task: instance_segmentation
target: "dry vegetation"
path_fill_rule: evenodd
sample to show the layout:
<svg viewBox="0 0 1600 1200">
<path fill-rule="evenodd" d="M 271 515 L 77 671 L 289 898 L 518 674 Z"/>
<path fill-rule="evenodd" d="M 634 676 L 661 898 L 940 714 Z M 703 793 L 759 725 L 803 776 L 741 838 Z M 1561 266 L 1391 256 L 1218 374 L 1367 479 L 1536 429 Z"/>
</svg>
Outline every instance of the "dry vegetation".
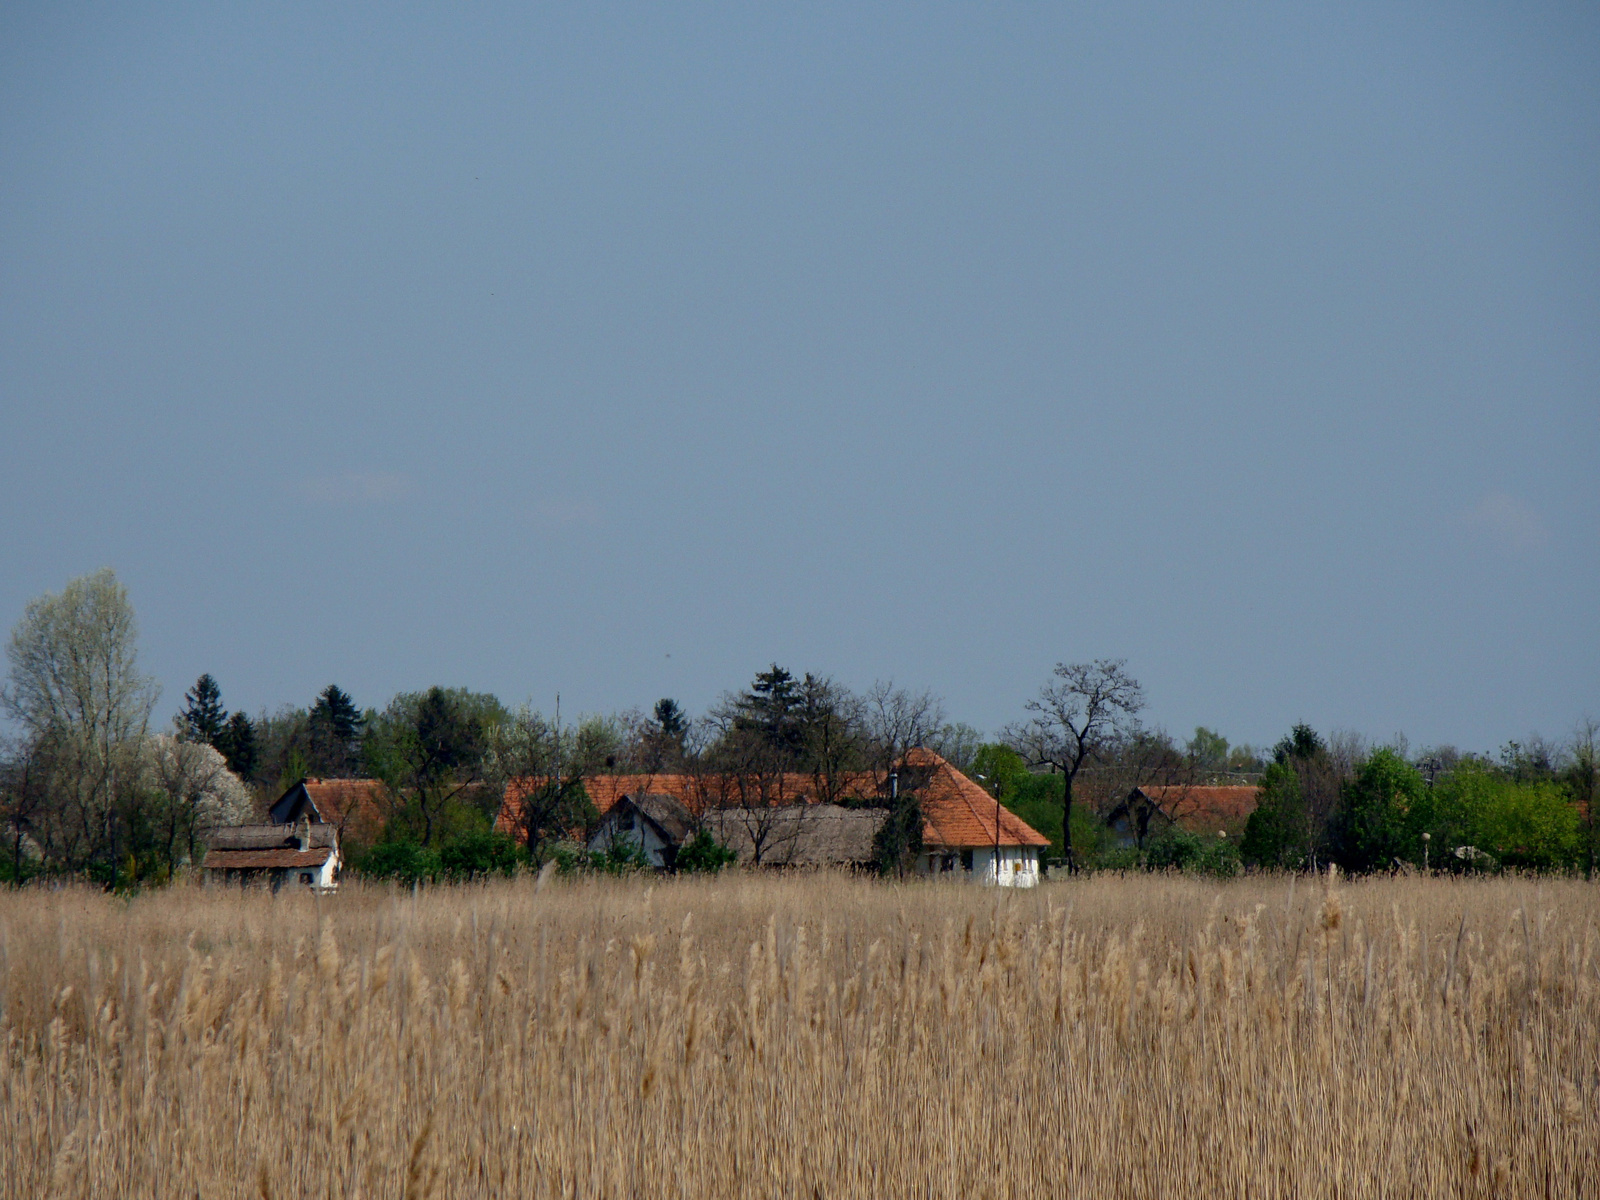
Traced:
<svg viewBox="0 0 1600 1200">
<path fill-rule="evenodd" d="M 1161 1196 L 1600 1195 L 1600 890 L 1576 881 L 1369 881 L 1327 890 L 1324 881 L 1103 878 L 1005 895 L 961 885 L 884 886 L 845 878 L 731 878 L 669 882 L 509 883 L 412 895 L 352 887 L 334 899 L 176 889 L 127 902 L 83 890 L 0 894 L 0 1191 L 6 1196 Z"/>
</svg>

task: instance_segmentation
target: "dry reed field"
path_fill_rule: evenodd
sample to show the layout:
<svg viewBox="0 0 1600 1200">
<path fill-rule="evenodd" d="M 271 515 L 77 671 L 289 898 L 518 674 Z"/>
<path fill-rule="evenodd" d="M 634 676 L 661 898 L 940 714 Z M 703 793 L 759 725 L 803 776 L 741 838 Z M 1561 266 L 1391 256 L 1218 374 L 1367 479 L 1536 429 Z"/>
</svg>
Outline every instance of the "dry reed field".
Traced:
<svg viewBox="0 0 1600 1200">
<path fill-rule="evenodd" d="M 1600 889 L 1577 881 L 1324 880 L 1097 877 L 1015 894 L 952 884 L 736 874 L 707 880 L 504 883 L 410 893 L 351 886 L 335 897 L 175 889 L 126 901 L 81 889 L 0 894 L 0 1192 L 9 1197 L 422 1197 L 1600 1196 Z"/>
</svg>

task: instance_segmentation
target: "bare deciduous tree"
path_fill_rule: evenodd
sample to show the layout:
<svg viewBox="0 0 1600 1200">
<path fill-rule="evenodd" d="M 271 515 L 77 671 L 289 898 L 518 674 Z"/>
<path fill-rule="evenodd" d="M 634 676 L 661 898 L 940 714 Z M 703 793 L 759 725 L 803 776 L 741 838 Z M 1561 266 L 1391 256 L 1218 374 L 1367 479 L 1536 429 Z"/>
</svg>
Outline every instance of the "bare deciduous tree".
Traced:
<svg viewBox="0 0 1600 1200">
<path fill-rule="evenodd" d="M 1145 704 L 1141 686 L 1126 670 L 1126 660 L 1099 659 L 1087 663 L 1057 664 L 1054 676 L 1025 707 L 1034 716 L 1009 731 L 1009 740 L 1031 765 L 1048 765 L 1063 774 L 1062 845 L 1069 870 L 1076 870 L 1071 839 L 1071 818 L 1075 781 L 1086 763 L 1101 756 L 1107 746 Z"/>
<path fill-rule="evenodd" d="M 125 589 L 109 568 L 69 582 L 60 594 L 40 597 L 28 605 L 8 644 L 9 683 L 0 695 L 0 702 L 31 736 L 51 739 L 56 769 L 49 789 L 58 850 L 73 864 L 116 856 L 116 800 L 137 783 L 139 743 L 143 741 L 158 693 L 156 683 L 137 669 L 136 620 Z"/>
<path fill-rule="evenodd" d="M 502 804 L 530 853 L 538 860 L 544 847 L 585 831 L 597 816 L 582 780 L 615 764 L 625 744 L 628 717 L 615 720 L 592 718 L 580 721 L 577 726 L 562 725 L 525 706 L 489 731 L 488 750 L 483 763 L 483 777 Z"/>
</svg>

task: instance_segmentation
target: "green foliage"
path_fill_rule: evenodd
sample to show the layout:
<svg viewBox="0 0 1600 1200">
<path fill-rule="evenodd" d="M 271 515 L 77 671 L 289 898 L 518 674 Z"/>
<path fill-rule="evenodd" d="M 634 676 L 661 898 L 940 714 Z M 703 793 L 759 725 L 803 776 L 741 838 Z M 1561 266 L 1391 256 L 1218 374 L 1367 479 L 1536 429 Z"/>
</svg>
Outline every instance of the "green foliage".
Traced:
<svg viewBox="0 0 1600 1200">
<path fill-rule="evenodd" d="M 714 874 L 735 862 L 737 857 L 734 851 L 718 843 L 709 831 L 703 829 L 680 848 L 674 862 L 674 869 L 680 873 L 703 873 Z"/>
<path fill-rule="evenodd" d="M 1146 865 L 1154 870 L 1183 869 L 1196 865 L 1199 861 L 1204 849 L 1202 841 L 1198 836 L 1178 826 L 1173 825 L 1146 843 L 1144 855 Z"/>
<path fill-rule="evenodd" d="M 185 695 L 186 706 L 179 716 L 179 723 L 186 738 L 218 748 L 229 717 L 220 700 L 220 687 L 210 674 L 206 673 L 199 677 L 196 683 Z"/>
<path fill-rule="evenodd" d="M 559 843 L 551 849 L 550 861 L 556 862 L 558 875 L 569 876 L 588 874 L 619 876 L 652 870 L 652 865 L 639 843 L 618 841 L 603 851 L 589 851 L 570 843 Z"/>
<path fill-rule="evenodd" d="M 254 724 L 244 712 L 237 712 L 232 715 L 215 746 L 224 755 L 230 771 L 246 782 L 250 782 L 253 778 L 259 759 L 258 741 Z"/>
<path fill-rule="evenodd" d="M 1265 868 L 1298 869 L 1306 862 L 1310 831 L 1299 775 L 1286 761 L 1275 761 L 1267 767 L 1262 776 L 1257 807 L 1250 815 L 1239 851 L 1244 863 Z"/>
<path fill-rule="evenodd" d="M 1186 747 L 1191 760 L 1201 771 L 1216 771 L 1226 767 L 1229 757 L 1229 743 L 1225 737 L 1203 726 L 1199 726 Z"/>
<path fill-rule="evenodd" d="M 1285 763 L 1294 759 L 1309 761 L 1325 755 L 1327 751 L 1325 741 L 1306 723 L 1298 723 L 1292 728 L 1291 733 L 1279 741 L 1274 749 L 1274 760 L 1279 763 Z"/>
<path fill-rule="evenodd" d="M 308 715 L 307 724 L 308 754 L 314 774 L 346 778 L 358 772 L 361 764 L 361 747 L 364 718 L 348 693 L 331 684 L 319 694 Z"/>
<path fill-rule="evenodd" d="M 1429 810 L 1426 785 L 1419 771 L 1388 747 L 1375 752 L 1351 781 L 1343 787 L 1333 830 L 1334 847 L 1341 865 L 1352 874 L 1387 869 L 1398 861 L 1422 864 L 1421 837 Z"/>
<path fill-rule="evenodd" d="M 509 835 L 495 830 L 477 830 L 462 834 L 444 843 L 439 849 L 439 866 L 444 877 L 452 879 L 480 878 L 495 874 L 511 876 L 526 859 L 526 854 Z"/>
<path fill-rule="evenodd" d="M 520 835 L 533 854 L 538 855 L 542 847 L 590 830 L 599 822 L 599 815 L 581 779 L 576 777 L 562 779 L 552 777 L 540 781 L 520 797 L 517 813 L 517 822 Z"/>
<path fill-rule="evenodd" d="M 664 698 L 657 701 L 653 709 L 653 716 L 657 729 L 664 737 L 681 741 L 688 730 L 688 721 L 683 711 L 676 701 L 670 698 Z"/>
<path fill-rule="evenodd" d="M 441 870 L 439 853 L 410 840 L 383 842 L 367 852 L 355 866 L 359 873 L 371 879 L 390 879 L 410 885 L 433 879 Z"/>
<path fill-rule="evenodd" d="M 1049 857 L 1061 858 L 1064 853 L 1060 835 L 1062 806 L 1064 802 L 1065 780 L 1061 774 L 1027 774 L 1013 780 L 1001 796 L 1006 808 L 1036 830 L 1050 837 Z M 1072 843 L 1077 855 L 1092 858 L 1103 825 L 1085 805 L 1074 805 L 1072 816 Z"/>
<path fill-rule="evenodd" d="M 24 855 L 7 855 L 0 859 L 0 884 L 20 885 L 44 873 L 40 863 Z"/>
<path fill-rule="evenodd" d="M 1144 864 L 1152 870 L 1182 870 L 1226 878 L 1236 876 L 1241 869 L 1240 851 L 1228 839 L 1221 837 L 1202 837 L 1174 825 L 1146 843 L 1144 855 Z"/>
<path fill-rule="evenodd" d="M 398 695 L 372 724 L 363 739 L 370 771 L 384 783 L 391 805 L 390 830 L 391 840 L 415 840 L 424 845 L 436 845 L 492 818 L 500 802 L 493 788 L 481 786 L 492 723 L 505 719 L 504 711 L 493 696 L 434 686 L 424 692 Z"/>
<path fill-rule="evenodd" d="M 1084 805 L 1075 805 L 1072 816 L 1072 844 L 1080 866 L 1087 869 L 1128 869 L 1107 865 L 1119 861 L 1123 848 L 1117 834 Z M 1059 858 L 1059 849 L 1052 842 L 1051 853 Z M 1053 776 L 1039 776 L 1034 778 L 1048 781 Z M 1138 851 L 1134 848 L 1134 865 L 1137 865 Z M 1054 808 L 1059 809 L 1060 801 L 1056 799 Z M 1023 816 L 1033 826 L 1033 821 Z"/>
<path fill-rule="evenodd" d="M 992 794 L 998 788 L 1003 799 L 1012 796 L 1017 786 L 1030 775 L 1025 761 L 1015 749 L 1002 743 L 990 743 L 980 746 L 974 755 L 967 774 Z"/>
<path fill-rule="evenodd" d="M 1562 786 L 1545 778 L 1520 781 L 1482 760 L 1468 758 L 1435 786 L 1427 826 L 1434 837 L 1430 860 L 1435 867 L 1454 868 L 1461 862 L 1450 853 L 1455 847 L 1465 845 L 1490 854 L 1504 866 L 1536 870 L 1564 869 L 1579 864 L 1584 852 L 1584 832 L 1581 815 Z"/>
</svg>

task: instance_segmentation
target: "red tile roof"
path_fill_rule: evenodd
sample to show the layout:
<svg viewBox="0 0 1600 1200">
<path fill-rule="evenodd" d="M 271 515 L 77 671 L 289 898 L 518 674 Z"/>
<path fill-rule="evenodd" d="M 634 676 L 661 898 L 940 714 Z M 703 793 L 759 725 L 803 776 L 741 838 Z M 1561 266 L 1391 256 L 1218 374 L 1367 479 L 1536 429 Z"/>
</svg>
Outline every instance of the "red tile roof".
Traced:
<svg viewBox="0 0 1600 1200">
<path fill-rule="evenodd" d="M 996 845 L 995 798 L 931 750 L 917 748 L 908 752 L 902 786 L 917 788 L 924 819 L 924 843 L 933 848 L 983 847 Z M 624 795 L 660 794 L 674 797 L 696 813 L 740 803 L 740 776 L 659 774 L 655 775 L 604 775 L 584 777 L 584 785 L 591 800 L 602 815 Z M 812 775 L 792 773 L 765 779 L 770 804 L 817 803 L 823 797 Z M 999 817 L 999 845 L 1048 846 L 1049 840 L 1003 807 Z M 875 798 L 878 803 L 888 804 L 880 778 L 869 772 L 852 773 L 841 782 L 840 797 Z M 539 782 L 528 778 L 510 784 L 496 827 L 515 833 L 517 805 Z"/>
<path fill-rule="evenodd" d="M 343 835 L 360 842 L 374 842 L 381 833 L 385 819 L 382 801 L 382 782 L 371 779 L 329 779 L 307 778 L 304 782 L 306 790 L 324 821 L 337 826 Z"/>
<path fill-rule="evenodd" d="M 1048 847 L 1050 840 L 1000 804 L 979 785 L 932 751 L 918 748 L 907 753 L 907 767 L 932 772 L 920 787 L 919 797 L 924 818 L 924 845 L 935 848 L 990 847 L 995 845 Z"/>
<path fill-rule="evenodd" d="M 1225 829 L 1238 833 L 1259 801 L 1259 787 L 1246 785 L 1213 786 L 1209 785 L 1148 785 L 1137 789 L 1180 827 L 1198 834 L 1215 834 Z"/>
</svg>

